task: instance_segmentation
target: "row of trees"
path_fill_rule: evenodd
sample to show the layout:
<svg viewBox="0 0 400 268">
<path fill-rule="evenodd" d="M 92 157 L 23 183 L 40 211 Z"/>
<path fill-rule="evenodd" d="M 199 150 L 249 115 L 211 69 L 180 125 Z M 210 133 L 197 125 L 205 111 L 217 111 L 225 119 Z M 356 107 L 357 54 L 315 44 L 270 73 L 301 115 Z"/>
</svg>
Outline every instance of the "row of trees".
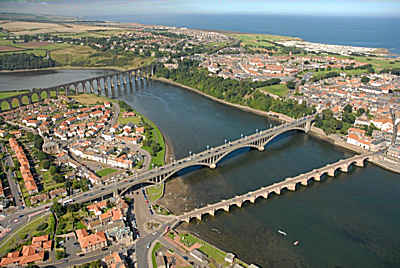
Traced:
<svg viewBox="0 0 400 268">
<path fill-rule="evenodd" d="M 7 70 L 30 69 L 37 69 L 42 68 L 55 67 L 55 61 L 50 58 L 39 56 L 33 54 L 23 53 L 14 53 L 10 54 L 0 55 L 0 70 Z"/>
<path fill-rule="evenodd" d="M 197 62 L 187 60 L 180 63 L 177 70 L 171 70 L 161 67 L 157 69 L 157 75 L 177 82 L 181 84 L 195 88 L 207 94 L 232 103 L 244 105 L 257 109 L 265 111 L 271 111 L 285 114 L 295 118 L 299 118 L 305 115 L 313 114 L 316 110 L 312 107 L 308 107 L 305 103 L 300 104 L 293 100 L 287 100 L 275 99 L 259 92 L 256 88 L 267 85 L 271 85 L 279 83 L 280 79 L 273 79 L 266 81 L 259 81 L 253 82 L 249 80 L 244 80 L 224 79 L 220 77 L 210 76 L 207 70 L 199 68 Z"/>
</svg>

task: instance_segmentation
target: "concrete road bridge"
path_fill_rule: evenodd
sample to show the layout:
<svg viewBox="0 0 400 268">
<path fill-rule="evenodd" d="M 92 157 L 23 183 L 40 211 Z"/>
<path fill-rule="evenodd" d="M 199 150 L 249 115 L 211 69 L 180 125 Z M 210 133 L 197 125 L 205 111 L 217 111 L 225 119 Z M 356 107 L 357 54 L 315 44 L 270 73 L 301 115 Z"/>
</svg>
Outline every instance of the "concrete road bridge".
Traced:
<svg viewBox="0 0 400 268">
<path fill-rule="evenodd" d="M 122 195 L 130 189 L 139 184 L 158 184 L 165 181 L 180 171 L 190 167 L 199 166 L 208 167 L 214 169 L 224 159 L 232 153 L 243 148 L 253 148 L 263 152 L 266 145 L 279 136 L 290 131 L 297 130 L 307 133 L 310 129 L 315 116 L 309 116 L 265 130 L 261 131 L 251 135 L 243 137 L 234 141 L 226 143 L 220 146 L 213 148 L 204 151 L 173 162 L 169 164 L 132 176 L 123 181 L 98 189 L 94 189 L 88 192 L 83 193 L 74 198 L 74 202 L 84 202 L 93 200 L 113 193 Z"/>
<path fill-rule="evenodd" d="M 193 218 L 201 221 L 203 216 L 207 214 L 214 216 L 218 210 L 222 210 L 228 212 L 232 206 L 242 207 L 245 202 L 255 203 L 257 198 L 261 198 L 268 199 L 271 194 L 280 195 L 283 190 L 296 191 L 298 185 L 308 186 L 310 181 L 320 181 L 322 176 L 326 174 L 331 177 L 334 177 L 337 171 L 348 172 L 351 165 L 353 165 L 360 167 L 364 167 L 365 161 L 370 159 L 375 153 L 369 153 L 371 154 L 357 155 L 347 159 L 341 160 L 335 163 L 329 164 L 321 168 L 312 170 L 312 171 L 302 174 L 292 178 L 287 178 L 284 180 L 245 194 L 236 196 L 228 200 L 223 200 L 217 203 L 208 205 L 204 207 L 195 209 L 194 210 L 183 214 L 177 217 L 177 220 L 189 223 Z"/>
<path fill-rule="evenodd" d="M 20 106 L 33 103 L 35 98 L 40 102 L 45 96 L 50 97 L 52 92 L 55 96 L 59 96 L 61 92 L 68 96 L 69 95 L 77 95 L 80 93 L 90 93 L 115 98 L 116 96 L 116 90 L 120 91 L 123 88 L 127 89 L 128 83 L 132 89 L 132 83 L 139 83 L 144 80 L 151 78 L 154 74 L 157 65 L 149 65 L 141 68 L 133 69 L 127 71 L 117 72 L 97 77 L 80 80 L 59 85 L 47 88 L 33 89 L 29 92 L 14 96 L 2 99 L 0 99 L 0 113 L 4 102 L 8 103 L 9 109 L 13 109 L 13 102 Z"/>
</svg>

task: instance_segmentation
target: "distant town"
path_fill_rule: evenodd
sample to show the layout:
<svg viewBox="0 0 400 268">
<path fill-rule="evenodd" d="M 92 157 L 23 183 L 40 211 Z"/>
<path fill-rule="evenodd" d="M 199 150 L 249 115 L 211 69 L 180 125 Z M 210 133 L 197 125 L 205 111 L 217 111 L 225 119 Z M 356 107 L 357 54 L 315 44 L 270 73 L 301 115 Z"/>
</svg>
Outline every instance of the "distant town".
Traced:
<svg viewBox="0 0 400 268">
<path fill-rule="evenodd" d="M 176 219 L 167 208 L 160 206 L 157 202 L 164 194 L 164 183 L 144 188 L 134 188 L 122 197 L 119 193 L 86 202 L 77 202 L 77 197 L 89 200 L 93 191 L 107 190 L 119 183 L 126 183 L 150 170 L 160 171 L 167 164 L 176 165 L 174 157 L 167 155 L 164 137 L 156 125 L 122 101 L 84 92 L 78 95 L 52 92 L 30 98 L 17 96 L 41 91 L 33 89 L 0 92 L 0 156 L 1 160 L 0 181 L 0 256 L 0 267 L 10 267 L 32 265 L 54 265 L 58 267 L 79 266 L 88 263 L 94 267 L 138 267 L 138 259 L 149 259 L 149 267 L 258 267 L 253 264 L 246 264 L 232 253 L 222 251 L 193 234 L 175 230 Z M 49 23 L 16 21 L 2 21 L 0 25 L 0 71 L 9 72 L 58 68 L 110 68 L 123 71 L 150 65 L 155 66 L 154 77 L 137 77 L 137 79 L 157 79 L 192 88 L 219 101 L 263 112 L 290 123 L 311 116 L 315 117 L 311 131 L 317 136 L 334 141 L 339 145 L 363 154 L 380 153 L 378 165 L 399 172 L 400 159 L 400 58 L 389 58 L 383 49 L 319 44 L 288 37 L 217 32 L 174 27 L 93 22 L 88 24 L 70 23 L 53 25 Z"/>
</svg>

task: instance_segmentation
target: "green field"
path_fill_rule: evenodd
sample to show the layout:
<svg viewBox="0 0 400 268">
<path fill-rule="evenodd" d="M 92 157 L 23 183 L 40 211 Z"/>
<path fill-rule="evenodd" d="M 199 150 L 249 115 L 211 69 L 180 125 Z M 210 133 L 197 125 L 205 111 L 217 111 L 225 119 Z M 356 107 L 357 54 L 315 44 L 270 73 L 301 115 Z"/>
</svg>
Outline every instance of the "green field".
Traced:
<svg viewBox="0 0 400 268">
<path fill-rule="evenodd" d="M 75 231 L 77 229 L 86 229 L 86 228 L 81 222 L 82 219 L 88 217 L 89 213 L 86 212 L 82 209 L 76 212 L 68 212 L 59 218 L 59 223 L 57 229 L 57 235 L 64 234 Z"/>
<path fill-rule="evenodd" d="M 394 68 L 400 68 L 400 60 L 398 59 L 387 58 L 375 57 L 356 56 L 348 57 L 340 56 L 336 56 L 336 57 L 341 58 L 352 58 L 357 61 L 366 63 L 370 64 L 374 67 L 376 71 L 379 71 L 383 69 Z"/>
<path fill-rule="evenodd" d="M 109 168 L 104 168 L 104 169 L 97 171 L 96 170 L 96 174 L 100 177 L 104 177 L 114 173 L 118 171 L 117 169 Z"/>
<path fill-rule="evenodd" d="M 150 120 L 146 118 L 144 118 L 144 121 L 151 125 L 153 128 L 152 132 L 152 136 L 160 145 L 162 149 L 157 154 L 155 157 L 153 155 L 151 162 L 155 166 L 163 166 L 165 163 L 165 161 L 166 145 L 164 139 L 164 138 L 157 126 Z M 147 150 L 150 152 L 151 152 L 149 147 L 148 149 L 146 146 L 143 146 L 143 149 Z"/>
<path fill-rule="evenodd" d="M 52 215 L 46 215 L 41 217 L 37 218 L 20 228 L 15 232 L 5 241 L 1 244 L 0 251 L 0 256 L 2 256 L 6 253 L 17 248 L 19 246 L 26 241 L 30 240 L 32 236 L 37 236 L 47 234 L 51 234 L 54 229 L 54 219 Z M 47 223 L 48 225 L 46 229 L 42 231 L 38 230 L 38 228 L 42 223 Z"/>
<path fill-rule="evenodd" d="M 199 249 L 201 252 L 205 253 L 208 257 L 213 259 L 219 264 L 224 265 L 226 264 L 224 259 L 226 255 L 226 253 L 218 249 L 207 242 L 198 238 L 197 237 L 190 234 L 179 234 L 180 238 L 180 241 L 185 244 L 185 246 L 189 247 L 195 244 L 196 243 L 198 243 L 202 245 Z"/>
<path fill-rule="evenodd" d="M 267 86 L 259 88 L 259 90 L 273 94 L 278 96 L 283 97 L 287 96 L 289 90 L 285 84 L 276 84 L 278 85 Z"/>
<path fill-rule="evenodd" d="M 161 184 L 150 186 L 146 188 L 146 193 L 151 202 L 155 202 L 156 201 L 162 197 L 164 193 L 164 183 L 161 183 Z"/>
</svg>

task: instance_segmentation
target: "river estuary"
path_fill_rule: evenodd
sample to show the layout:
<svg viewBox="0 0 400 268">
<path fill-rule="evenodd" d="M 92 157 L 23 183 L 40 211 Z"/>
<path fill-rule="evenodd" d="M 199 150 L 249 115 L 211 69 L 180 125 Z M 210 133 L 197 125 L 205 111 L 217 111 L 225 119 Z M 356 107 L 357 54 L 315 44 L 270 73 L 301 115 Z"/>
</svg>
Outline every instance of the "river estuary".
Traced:
<svg viewBox="0 0 400 268">
<path fill-rule="evenodd" d="M 255 204 L 247 204 L 240 209 L 235 207 L 230 213 L 218 212 L 215 217 L 205 217 L 203 221 L 184 224 L 183 228 L 195 233 L 224 250 L 233 252 L 248 263 L 255 263 L 263 267 L 400 267 L 400 210 L 399 206 L 400 186 L 400 175 L 388 172 L 369 163 L 366 168 L 352 168 L 351 172 L 331 178 L 326 178 L 320 183 L 314 183 L 307 187 L 265 200 L 259 198 Z M 166 186 L 166 196 L 160 201 L 174 212 L 178 213 L 247 192 L 283 179 L 353 155 L 353 153 L 299 132 L 294 132 L 280 138 L 263 152 L 253 151 L 238 154 L 224 161 L 216 170 L 200 169 L 169 181 Z M 131 91 L 121 93 L 120 97 L 158 125 L 172 146 L 177 159 L 206 149 L 207 145 L 214 146 L 239 137 L 276 124 L 276 122 L 220 104 L 183 89 L 154 81 Z M 29 73 L 26 79 L 23 74 L 0 74 L 0 90 L 21 89 L 33 87 L 45 87 L 60 83 L 101 75 L 104 71 L 84 70 L 70 70 L 68 71 Z M 277 233 L 279 229 L 289 233 L 285 237 Z M 301 241 L 297 247 L 291 243 L 296 240 Z"/>
</svg>

